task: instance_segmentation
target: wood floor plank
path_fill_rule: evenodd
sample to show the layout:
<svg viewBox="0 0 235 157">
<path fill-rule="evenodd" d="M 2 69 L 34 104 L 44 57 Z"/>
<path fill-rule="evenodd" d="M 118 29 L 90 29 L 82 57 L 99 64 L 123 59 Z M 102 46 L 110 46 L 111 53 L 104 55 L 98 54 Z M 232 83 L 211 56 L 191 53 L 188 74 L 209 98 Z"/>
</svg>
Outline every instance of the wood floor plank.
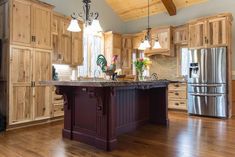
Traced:
<svg viewBox="0 0 235 157">
<path fill-rule="evenodd" d="M 14 130 L 1 134 L 0 135 L 0 157 L 235 157 L 235 119 L 225 120 L 208 118 L 194 117 L 190 117 L 185 113 L 171 111 L 169 116 L 170 118 L 170 124 L 168 128 L 161 126 L 147 125 L 140 128 L 134 132 L 125 134 L 118 137 L 118 146 L 116 150 L 109 152 L 102 151 L 88 145 L 74 141 L 67 140 L 62 138 L 61 133 L 63 126 L 63 121 L 50 124 L 22 129 Z"/>
</svg>

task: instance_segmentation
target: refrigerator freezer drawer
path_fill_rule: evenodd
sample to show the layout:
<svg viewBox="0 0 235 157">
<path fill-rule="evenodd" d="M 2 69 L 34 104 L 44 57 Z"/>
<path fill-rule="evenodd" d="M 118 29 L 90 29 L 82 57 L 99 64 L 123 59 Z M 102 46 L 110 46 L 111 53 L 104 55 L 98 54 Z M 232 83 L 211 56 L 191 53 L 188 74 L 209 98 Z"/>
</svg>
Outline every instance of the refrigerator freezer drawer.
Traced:
<svg viewBox="0 0 235 157">
<path fill-rule="evenodd" d="M 228 116 L 227 99 L 226 94 L 215 94 L 197 93 L 189 93 L 188 96 L 188 113 L 190 114 L 207 116 L 216 117 L 227 118 Z"/>
<path fill-rule="evenodd" d="M 227 92 L 226 88 L 226 84 L 188 84 L 188 92 L 191 93 L 217 93 L 226 94 Z"/>
</svg>

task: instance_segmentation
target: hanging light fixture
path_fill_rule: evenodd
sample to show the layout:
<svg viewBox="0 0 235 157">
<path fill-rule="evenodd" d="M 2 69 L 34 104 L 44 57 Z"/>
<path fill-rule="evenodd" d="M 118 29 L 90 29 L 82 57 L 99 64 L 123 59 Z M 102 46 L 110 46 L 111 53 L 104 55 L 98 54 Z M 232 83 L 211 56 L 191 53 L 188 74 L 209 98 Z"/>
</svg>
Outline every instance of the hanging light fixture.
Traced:
<svg viewBox="0 0 235 157">
<path fill-rule="evenodd" d="M 69 31 L 73 32 L 77 32 L 81 31 L 81 28 L 79 27 L 78 20 L 79 17 L 83 19 L 86 28 L 89 28 L 89 32 L 91 30 L 95 32 L 101 32 L 103 31 L 101 26 L 99 20 L 98 21 L 99 13 L 97 12 L 90 12 L 91 4 L 91 0 L 83 0 L 83 13 L 75 13 L 75 12 L 71 15 L 72 19 L 68 28 L 66 29 Z"/>
<path fill-rule="evenodd" d="M 150 4 L 149 0 L 148 1 L 148 24 L 147 33 L 145 37 L 145 40 L 141 42 L 141 43 L 138 49 L 141 50 L 145 50 L 151 47 L 150 42 L 151 38 L 150 37 L 150 30 L 151 32 L 150 23 Z M 161 48 L 160 44 L 158 40 L 158 38 L 157 38 L 154 43 L 154 45 L 153 49 L 156 49 Z"/>
<path fill-rule="evenodd" d="M 158 36 L 154 43 L 153 49 L 158 49 L 162 48 L 158 39 Z"/>
</svg>

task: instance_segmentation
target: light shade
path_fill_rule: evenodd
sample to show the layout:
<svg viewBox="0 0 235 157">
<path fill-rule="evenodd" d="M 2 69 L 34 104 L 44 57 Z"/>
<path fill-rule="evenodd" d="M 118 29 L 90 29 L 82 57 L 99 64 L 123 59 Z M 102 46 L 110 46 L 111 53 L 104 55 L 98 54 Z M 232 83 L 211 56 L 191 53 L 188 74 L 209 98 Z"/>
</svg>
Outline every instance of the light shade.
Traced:
<svg viewBox="0 0 235 157">
<path fill-rule="evenodd" d="M 100 24 L 99 20 L 95 19 L 94 19 L 92 23 L 92 29 L 96 32 L 102 32 L 103 30 Z"/>
<path fill-rule="evenodd" d="M 86 25 L 88 26 L 85 26 L 84 30 L 84 34 L 88 34 L 92 35 L 96 33 L 95 32 L 92 26 L 90 25 Z"/>
<path fill-rule="evenodd" d="M 148 40 L 145 40 L 144 43 L 144 45 L 146 49 L 151 47 L 151 46 Z"/>
<path fill-rule="evenodd" d="M 67 29 L 68 31 L 73 32 L 80 32 L 81 30 L 81 29 L 78 23 L 78 20 L 74 19 L 72 19 L 68 28 Z"/>
<path fill-rule="evenodd" d="M 162 48 L 158 40 L 157 39 L 154 43 L 154 45 L 153 49 L 157 49 Z"/>
<path fill-rule="evenodd" d="M 138 49 L 140 50 L 144 50 L 142 51 L 146 50 L 146 48 L 143 41 L 142 43 L 141 41 L 141 43 Z"/>
</svg>

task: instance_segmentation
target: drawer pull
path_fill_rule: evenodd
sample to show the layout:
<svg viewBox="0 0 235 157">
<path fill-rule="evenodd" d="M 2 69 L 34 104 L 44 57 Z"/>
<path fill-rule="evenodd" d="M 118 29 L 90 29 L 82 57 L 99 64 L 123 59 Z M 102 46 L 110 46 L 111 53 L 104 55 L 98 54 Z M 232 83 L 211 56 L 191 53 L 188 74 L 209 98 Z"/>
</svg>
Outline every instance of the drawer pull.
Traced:
<svg viewBox="0 0 235 157">
<path fill-rule="evenodd" d="M 179 106 L 179 103 L 175 103 L 176 106 Z"/>
<path fill-rule="evenodd" d="M 179 85 L 177 84 L 173 85 L 176 87 L 179 87 Z"/>
<path fill-rule="evenodd" d="M 176 96 L 179 96 L 179 93 L 175 93 Z"/>
</svg>

